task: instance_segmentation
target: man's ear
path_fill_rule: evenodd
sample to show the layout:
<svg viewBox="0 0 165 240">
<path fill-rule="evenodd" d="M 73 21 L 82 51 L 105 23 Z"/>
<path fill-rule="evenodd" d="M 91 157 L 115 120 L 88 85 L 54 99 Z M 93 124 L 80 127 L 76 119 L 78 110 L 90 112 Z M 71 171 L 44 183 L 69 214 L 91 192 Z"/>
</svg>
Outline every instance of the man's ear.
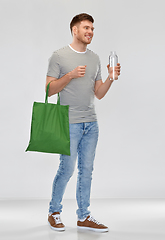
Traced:
<svg viewBox="0 0 165 240">
<path fill-rule="evenodd" d="M 73 26 L 72 29 L 72 35 L 76 35 L 77 33 L 77 26 Z"/>
</svg>

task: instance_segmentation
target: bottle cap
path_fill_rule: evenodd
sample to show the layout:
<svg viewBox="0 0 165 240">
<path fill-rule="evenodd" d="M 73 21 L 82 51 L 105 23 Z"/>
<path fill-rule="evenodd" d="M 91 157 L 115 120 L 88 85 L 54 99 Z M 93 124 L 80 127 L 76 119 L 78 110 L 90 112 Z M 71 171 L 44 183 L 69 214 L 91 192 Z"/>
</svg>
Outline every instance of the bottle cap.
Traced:
<svg viewBox="0 0 165 240">
<path fill-rule="evenodd" d="M 111 50 L 110 55 L 116 55 L 116 51 L 112 51 Z"/>
</svg>

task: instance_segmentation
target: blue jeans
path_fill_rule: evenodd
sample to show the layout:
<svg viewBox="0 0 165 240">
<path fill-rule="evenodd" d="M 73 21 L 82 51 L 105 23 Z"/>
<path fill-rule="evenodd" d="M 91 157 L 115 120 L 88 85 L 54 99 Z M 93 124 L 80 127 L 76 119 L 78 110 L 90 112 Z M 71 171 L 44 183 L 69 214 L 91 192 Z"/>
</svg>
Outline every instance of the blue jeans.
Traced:
<svg viewBox="0 0 165 240">
<path fill-rule="evenodd" d="M 71 154 L 70 156 L 64 155 L 60 155 L 60 161 L 59 168 L 55 177 L 53 184 L 52 194 L 52 198 L 50 202 L 49 211 L 50 213 L 57 212 L 62 212 L 62 204 L 61 204 L 65 189 L 67 184 L 69 180 L 73 174 L 77 157 L 78 155 L 78 170 L 77 185 L 76 194 L 77 202 L 78 206 L 77 213 L 79 219 L 83 219 L 87 217 L 91 212 L 87 209 L 90 205 L 90 196 L 92 175 L 94 158 L 95 158 L 95 152 L 98 139 L 98 122 L 87 122 L 85 123 L 78 123 L 70 124 L 70 146 Z"/>
</svg>

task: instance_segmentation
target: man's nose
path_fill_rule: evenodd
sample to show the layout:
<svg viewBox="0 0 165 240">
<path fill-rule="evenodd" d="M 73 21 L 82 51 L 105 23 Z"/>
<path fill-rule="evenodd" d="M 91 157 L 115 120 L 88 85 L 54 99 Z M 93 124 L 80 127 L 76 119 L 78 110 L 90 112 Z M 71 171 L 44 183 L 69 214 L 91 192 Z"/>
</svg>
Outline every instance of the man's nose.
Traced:
<svg viewBox="0 0 165 240">
<path fill-rule="evenodd" d="M 88 29 L 88 31 L 90 34 L 94 34 L 93 33 L 92 29 Z"/>
</svg>

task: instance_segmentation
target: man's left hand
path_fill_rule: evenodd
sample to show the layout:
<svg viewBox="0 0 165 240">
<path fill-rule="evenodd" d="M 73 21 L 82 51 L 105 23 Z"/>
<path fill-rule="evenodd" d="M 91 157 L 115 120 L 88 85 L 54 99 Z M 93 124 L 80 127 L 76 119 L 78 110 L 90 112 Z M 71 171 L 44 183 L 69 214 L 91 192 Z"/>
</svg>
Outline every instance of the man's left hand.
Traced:
<svg viewBox="0 0 165 240">
<path fill-rule="evenodd" d="M 120 63 L 117 63 L 117 67 L 116 65 L 114 69 L 114 75 L 113 72 L 113 67 L 110 67 L 109 63 L 107 66 L 109 74 L 109 78 L 114 80 L 118 80 L 118 76 L 119 78 L 121 68 Z"/>
</svg>

